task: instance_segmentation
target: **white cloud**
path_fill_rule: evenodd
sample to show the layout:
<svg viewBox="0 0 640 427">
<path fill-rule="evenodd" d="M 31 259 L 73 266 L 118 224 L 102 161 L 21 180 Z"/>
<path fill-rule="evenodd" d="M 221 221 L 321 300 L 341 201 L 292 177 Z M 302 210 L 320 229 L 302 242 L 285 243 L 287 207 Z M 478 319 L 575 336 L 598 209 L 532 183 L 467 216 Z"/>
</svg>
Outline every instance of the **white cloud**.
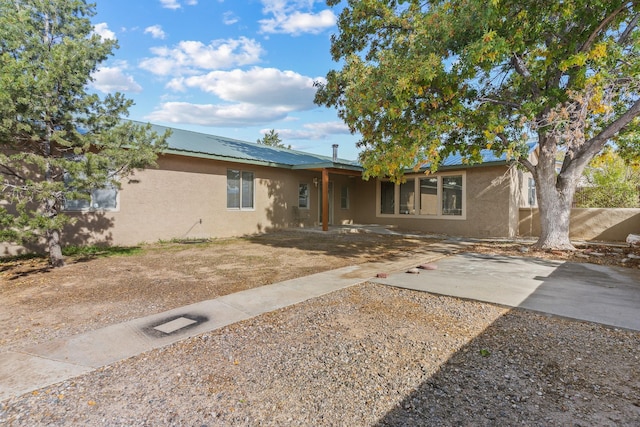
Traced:
<svg viewBox="0 0 640 427">
<path fill-rule="evenodd" d="M 219 104 L 195 104 L 183 102 L 167 102 L 162 104 L 159 108 L 146 117 L 146 120 L 172 123 L 191 124 L 207 126 L 224 127 L 230 127 L 265 124 L 275 120 L 279 120 L 285 117 L 288 112 L 284 110 L 276 108 L 266 108 L 259 106 L 244 103 L 231 105 Z"/>
<path fill-rule="evenodd" d="M 152 37 L 156 39 L 163 39 L 167 36 L 160 25 L 154 25 L 146 28 L 145 27 L 144 33 L 147 34 L 151 34 Z"/>
<path fill-rule="evenodd" d="M 163 8 L 174 9 L 172 10 L 180 9 L 182 6 L 178 0 L 160 0 L 161 5 Z M 184 3 L 189 6 L 193 6 L 198 4 L 197 0 L 186 0 Z"/>
<path fill-rule="evenodd" d="M 283 33 L 297 35 L 305 33 L 317 34 L 328 28 L 333 27 L 336 23 L 337 19 L 334 13 L 330 10 L 326 9 L 316 13 L 310 10 L 313 6 L 314 0 L 295 0 L 291 1 L 283 0 L 263 0 L 263 13 L 267 15 L 273 15 L 272 18 L 260 20 L 261 32 L 266 33 Z"/>
<path fill-rule="evenodd" d="M 101 38 L 106 40 L 108 39 L 115 40 L 116 38 L 115 34 L 113 31 L 109 30 L 108 25 L 107 23 L 99 23 L 94 26 L 93 32 L 101 36 Z"/>
<path fill-rule="evenodd" d="M 208 46 L 198 41 L 183 41 L 173 48 L 163 47 L 152 48 L 151 50 L 155 57 L 142 59 L 140 67 L 158 75 L 172 75 L 193 74 L 199 70 L 210 70 L 252 64 L 258 62 L 263 51 L 261 45 L 253 39 L 242 37 L 238 39 L 214 40 Z"/>
<path fill-rule="evenodd" d="M 265 68 L 255 67 L 249 70 L 214 71 L 204 75 L 175 79 L 168 83 L 168 87 L 176 90 L 190 88 L 197 88 L 205 92 L 213 94 L 226 101 L 273 107 L 284 108 L 290 111 L 298 111 L 311 109 L 315 107 L 313 100 L 316 90 L 313 86 L 314 79 L 291 71 L 283 71 L 273 68 Z"/>
<path fill-rule="evenodd" d="M 205 75 L 175 78 L 166 85 L 171 88 L 184 90 L 195 88 L 214 95 L 222 101 L 216 104 L 197 104 L 185 102 L 166 102 L 146 118 L 153 121 L 194 124 L 206 126 L 228 127 L 266 124 L 278 120 L 286 120 L 292 112 L 316 109 L 313 99 L 315 92 L 313 85 L 313 79 L 291 71 L 283 71 L 273 68 L 255 67 L 249 70 L 213 71 Z M 321 138 L 321 133 L 330 129 L 328 124 L 309 125 L 304 134 L 311 135 L 315 138 Z M 344 128 L 334 124 L 334 133 L 349 133 Z M 304 138 L 302 131 L 299 136 L 291 138 Z"/>
<path fill-rule="evenodd" d="M 163 8 L 174 9 L 174 10 L 177 9 L 181 8 L 181 6 L 177 0 L 160 0 L 160 2 Z"/>
<path fill-rule="evenodd" d="M 131 92 L 138 93 L 142 91 L 142 87 L 138 84 L 132 76 L 124 73 L 127 68 L 126 62 L 121 62 L 112 67 L 102 67 L 91 75 L 94 80 L 91 84 L 91 86 L 103 93 L 122 92 Z"/>
<path fill-rule="evenodd" d="M 181 90 L 195 88 L 214 95 L 223 102 L 216 104 L 197 104 L 182 102 L 166 102 L 150 115 L 147 119 L 175 123 L 185 123 L 212 126 L 235 126 L 258 125 L 286 119 L 291 112 L 304 111 L 316 108 L 313 102 L 315 91 L 312 78 L 290 71 L 282 71 L 277 69 L 255 67 L 249 70 L 214 71 L 204 75 L 178 78 L 171 80 L 167 86 L 172 89 Z"/>
<path fill-rule="evenodd" d="M 232 12 L 228 11 L 223 14 L 223 23 L 226 25 L 232 25 L 238 22 L 239 18 Z"/>
<path fill-rule="evenodd" d="M 332 11 L 326 10 L 316 14 L 296 12 L 286 16 L 278 16 L 272 19 L 259 20 L 261 27 L 261 31 L 265 33 L 283 33 L 297 35 L 305 33 L 317 34 L 328 28 L 333 27 L 336 22 L 336 18 Z"/>
<path fill-rule="evenodd" d="M 278 129 L 276 130 L 281 138 L 289 140 L 320 140 L 325 139 L 333 135 L 350 134 L 348 126 L 344 122 L 336 121 L 328 122 L 310 123 L 304 124 L 302 129 Z"/>
</svg>

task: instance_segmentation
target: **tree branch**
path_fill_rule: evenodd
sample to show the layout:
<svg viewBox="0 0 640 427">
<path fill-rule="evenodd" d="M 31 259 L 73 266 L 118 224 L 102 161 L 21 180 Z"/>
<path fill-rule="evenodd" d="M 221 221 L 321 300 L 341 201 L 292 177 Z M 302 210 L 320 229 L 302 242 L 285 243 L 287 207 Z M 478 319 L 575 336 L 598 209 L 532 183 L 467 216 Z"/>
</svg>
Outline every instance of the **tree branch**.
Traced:
<svg viewBox="0 0 640 427">
<path fill-rule="evenodd" d="M 478 100 L 482 103 L 486 102 L 505 106 L 513 108 L 520 108 L 521 106 L 522 105 L 516 103 L 505 101 L 493 99 L 486 97 L 482 98 Z"/>
<path fill-rule="evenodd" d="M 522 166 L 523 166 L 530 172 L 535 176 L 536 174 L 536 168 L 529 160 L 525 158 L 518 159 L 518 161 Z"/>
<path fill-rule="evenodd" d="M 5 171 L 0 170 L 0 174 L 13 177 L 23 182 L 27 180 L 25 178 L 9 167 L 1 163 L 0 168 L 1 166 L 4 170 Z"/>
<path fill-rule="evenodd" d="M 640 14 L 636 14 L 627 26 L 625 30 L 618 40 L 617 44 L 621 45 L 625 43 L 635 27 L 636 27 L 640 18 Z"/>
<path fill-rule="evenodd" d="M 626 3 L 614 11 L 602 21 L 598 27 L 593 31 L 589 37 L 581 47 L 578 51 L 578 53 L 582 52 L 586 52 L 588 51 L 600 32 L 609 25 L 612 20 L 626 8 Z"/>
<path fill-rule="evenodd" d="M 524 61 L 514 52 L 511 62 L 515 69 L 517 73 L 526 79 L 531 79 L 531 74 L 524 63 Z M 534 81 L 531 81 L 531 90 L 534 96 L 540 96 L 540 89 Z"/>
<path fill-rule="evenodd" d="M 576 158 L 581 158 L 587 155 L 593 156 L 601 150 L 606 142 L 621 131 L 636 117 L 640 115 L 640 99 L 638 99 L 625 113 L 606 127 L 598 134 L 583 144 L 579 151 L 576 154 Z"/>
</svg>

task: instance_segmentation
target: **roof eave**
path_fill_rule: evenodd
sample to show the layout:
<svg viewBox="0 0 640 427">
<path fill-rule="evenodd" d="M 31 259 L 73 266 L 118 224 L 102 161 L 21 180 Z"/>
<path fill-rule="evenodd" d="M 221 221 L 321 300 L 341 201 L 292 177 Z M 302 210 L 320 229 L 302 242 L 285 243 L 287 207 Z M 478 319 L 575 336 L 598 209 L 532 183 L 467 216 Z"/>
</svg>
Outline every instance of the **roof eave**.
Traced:
<svg viewBox="0 0 640 427">
<path fill-rule="evenodd" d="M 505 166 L 516 160 L 514 159 L 512 160 L 505 160 L 493 161 L 481 162 L 473 164 L 463 164 L 440 166 L 438 167 L 437 172 L 445 170 L 460 170 L 467 169 L 484 167 L 501 166 Z M 419 168 L 419 172 L 424 172 L 430 169 L 429 167 Z M 415 173 L 413 169 L 406 169 L 404 173 Z"/>
<path fill-rule="evenodd" d="M 244 164 L 256 165 L 288 169 L 293 169 L 292 165 L 274 162 L 251 159 L 239 158 L 218 155 L 184 150 L 170 149 L 165 149 L 162 154 L 168 154 L 199 158 Z"/>
<path fill-rule="evenodd" d="M 291 169 L 298 170 L 309 170 L 328 169 L 341 170 L 361 172 L 364 170 L 361 166 L 352 165 L 330 162 L 323 162 L 321 163 L 314 163 L 295 165 L 292 166 Z"/>
</svg>

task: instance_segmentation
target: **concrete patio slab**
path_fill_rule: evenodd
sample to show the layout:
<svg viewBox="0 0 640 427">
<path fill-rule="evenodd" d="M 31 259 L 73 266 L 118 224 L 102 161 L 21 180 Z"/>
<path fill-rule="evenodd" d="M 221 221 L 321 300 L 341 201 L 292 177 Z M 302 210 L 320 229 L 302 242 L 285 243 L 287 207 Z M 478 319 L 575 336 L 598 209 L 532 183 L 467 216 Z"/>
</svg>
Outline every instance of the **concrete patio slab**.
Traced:
<svg viewBox="0 0 640 427">
<path fill-rule="evenodd" d="M 528 309 L 576 319 L 595 322 L 611 326 L 636 330 L 640 329 L 640 270 L 601 266 L 592 264 L 552 261 L 527 257 L 512 257 L 471 254 L 460 254 L 438 261 L 436 270 L 423 270 L 420 274 L 394 273 L 383 279 L 375 278 L 372 282 L 404 288 Z"/>
<path fill-rule="evenodd" d="M 0 400 L 19 395 L 90 371 L 109 364 L 259 315 L 362 282 L 361 274 L 351 275 L 355 271 L 359 271 L 360 267 L 351 266 L 287 281 L 255 288 L 211 300 L 204 301 L 110 326 L 78 335 L 28 347 L 20 351 L 0 354 Z"/>
</svg>

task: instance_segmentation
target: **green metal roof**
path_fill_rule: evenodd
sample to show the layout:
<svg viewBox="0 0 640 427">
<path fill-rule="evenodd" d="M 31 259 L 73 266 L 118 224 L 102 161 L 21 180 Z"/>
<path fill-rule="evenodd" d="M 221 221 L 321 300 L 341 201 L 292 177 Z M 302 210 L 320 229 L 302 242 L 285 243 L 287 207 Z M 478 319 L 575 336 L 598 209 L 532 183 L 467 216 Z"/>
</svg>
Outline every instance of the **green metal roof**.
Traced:
<svg viewBox="0 0 640 427">
<path fill-rule="evenodd" d="M 321 169 L 326 168 L 362 172 L 363 168 L 357 161 L 341 159 L 339 158 L 334 162 L 332 157 L 319 155 L 288 149 L 275 147 L 218 136 L 151 124 L 152 129 L 161 135 L 169 128 L 173 133 L 168 139 L 168 148 L 164 151 L 169 154 L 175 154 L 226 161 L 299 170 Z M 507 155 L 497 156 L 490 150 L 481 150 L 482 162 L 475 166 L 487 166 L 507 163 Z M 449 156 L 441 161 L 440 169 L 451 169 L 468 168 L 461 155 L 456 153 Z M 535 147 L 536 143 L 530 143 L 528 148 L 530 153 Z"/>
<path fill-rule="evenodd" d="M 213 135 L 178 129 L 152 124 L 152 130 L 162 135 L 169 128 L 173 133 L 168 139 L 168 148 L 165 152 L 171 154 L 176 154 L 242 163 L 253 164 L 292 169 L 306 169 L 329 168 L 341 169 L 353 171 L 361 171 L 362 167 L 355 161 L 338 159 L 334 162 L 332 157 L 318 155 L 282 148 L 274 147 Z"/>
</svg>

